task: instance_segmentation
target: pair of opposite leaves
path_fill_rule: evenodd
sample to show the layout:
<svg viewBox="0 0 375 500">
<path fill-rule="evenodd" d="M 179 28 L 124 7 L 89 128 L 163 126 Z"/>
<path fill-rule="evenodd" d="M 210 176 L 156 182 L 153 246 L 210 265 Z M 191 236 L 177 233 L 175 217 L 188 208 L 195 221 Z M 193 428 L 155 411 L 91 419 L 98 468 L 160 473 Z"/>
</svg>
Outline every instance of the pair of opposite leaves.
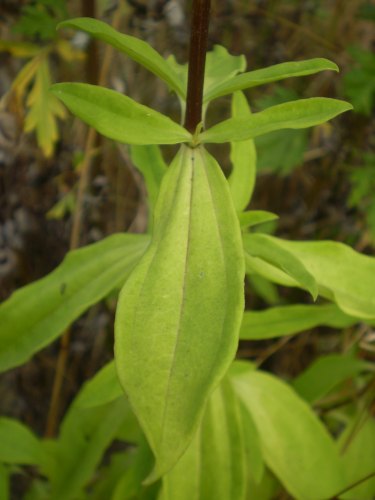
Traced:
<svg viewBox="0 0 375 500">
<path fill-rule="evenodd" d="M 243 309 L 244 262 L 240 229 L 227 182 L 217 162 L 202 146 L 195 148 L 182 145 L 163 179 L 156 207 L 152 240 L 145 254 L 121 290 L 116 317 L 116 332 L 115 353 L 119 378 L 156 457 L 156 464 L 150 480 L 161 476 L 173 466 L 191 441 L 209 395 L 224 375 L 235 355 Z"/>
</svg>

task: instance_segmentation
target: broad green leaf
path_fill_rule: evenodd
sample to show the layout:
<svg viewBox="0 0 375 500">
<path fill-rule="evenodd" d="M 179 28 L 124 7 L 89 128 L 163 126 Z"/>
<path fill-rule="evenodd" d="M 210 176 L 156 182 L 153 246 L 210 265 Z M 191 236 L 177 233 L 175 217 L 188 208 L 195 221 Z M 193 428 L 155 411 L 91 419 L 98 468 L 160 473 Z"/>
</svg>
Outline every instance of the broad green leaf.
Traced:
<svg viewBox="0 0 375 500">
<path fill-rule="evenodd" d="M 122 285 L 147 246 L 148 238 L 139 235 L 120 234 L 109 237 L 102 241 L 69 253 L 61 264 L 52 273 L 41 279 L 16 291 L 11 297 L 0 305 L 0 370 L 4 371 L 24 363 L 34 354 L 58 337 L 67 327 L 87 309 L 107 295 L 113 289 Z"/>
<path fill-rule="evenodd" d="M 316 299 L 318 290 L 317 289 L 317 284 L 312 274 L 307 270 L 302 261 L 291 252 L 290 252 L 279 245 L 277 239 L 271 238 L 267 235 L 263 234 L 250 234 L 246 236 L 246 251 L 253 257 L 258 257 L 280 269 L 299 283 L 300 287 L 305 289 L 310 292 L 313 298 Z"/>
<path fill-rule="evenodd" d="M 55 96 L 49 93 L 49 89 L 51 85 L 51 81 L 48 60 L 42 57 L 36 71 L 34 84 L 27 98 L 27 106 L 29 109 L 25 119 L 24 128 L 25 132 L 35 131 L 38 144 L 46 157 L 50 157 L 53 152 L 55 143 L 58 138 L 57 118 L 66 118 L 66 110 L 61 104 Z"/>
<path fill-rule="evenodd" d="M 137 146 L 130 146 L 130 153 L 132 161 L 137 169 L 142 173 L 145 183 L 148 196 L 148 201 L 151 220 L 153 217 L 153 213 L 160 187 L 161 181 L 167 169 L 167 167 L 159 147 L 155 145 Z"/>
<path fill-rule="evenodd" d="M 233 384 L 239 397 L 243 402 L 255 422 L 260 438 L 264 459 L 267 465 L 279 479 L 294 498 L 304 500 L 328 499 L 343 486 L 343 469 L 334 442 L 323 425 L 314 414 L 305 402 L 298 397 L 289 386 L 272 375 L 256 371 L 249 371 L 232 378 Z"/>
<path fill-rule="evenodd" d="M 135 37 L 119 33 L 109 25 L 101 21 L 90 18 L 77 18 L 59 23 L 58 28 L 71 28 L 86 32 L 91 36 L 107 43 L 124 53 L 164 81 L 173 90 L 181 97 L 185 97 L 187 91 L 182 85 L 178 76 L 163 57 L 147 43 Z"/>
<path fill-rule="evenodd" d="M 243 308 L 243 253 L 238 219 L 233 207 L 227 183 L 218 164 L 201 146 L 194 149 L 182 146 L 163 179 L 155 213 L 154 231 L 150 246 L 124 287 L 120 295 L 115 324 L 115 352 L 119 378 L 157 459 L 153 479 L 171 469 L 187 447 L 192 438 L 208 397 L 226 371 L 235 354 Z"/>
<path fill-rule="evenodd" d="M 375 472 L 375 423 L 372 415 L 365 415 L 366 421 L 354 433 L 349 445 L 342 454 L 342 458 L 346 473 L 346 484 L 343 486 L 348 486 L 357 482 Z M 340 499 L 351 500 L 373 500 L 375 493 L 375 475 L 363 482 L 358 486 L 339 496 Z M 352 424 L 348 426 L 342 434 L 338 442 L 338 446 L 340 450 L 351 434 L 353 430 Z"/>
<path fill-rule="evenodd" d="M 113 401 L 123 395 L 123 391 L 119 382 L 114 361 L 111 361 L 98 371 L 93 378 L 86 382 L 75 401 L 76 407 L 87 408 L 102 405 Z"/>
<path fill-rule="evenodd" d="M 375 258 L 360 254 L 344 244 L 330 241 L 310 242 L 293 242 L 274 237 L 263 236 L 295 256 L 314 277 L 318 284 L 319 294 L 335 302 L 346 314 L 370 321 L 375 320 Z M 259 259 L 253 259 L 249 255 L 245 261 L 249 269 L 277 283 L 287 286 L 299 286 L 294 280 L 278 269 Z M 248 235 L 243 236 L 245 251 L 250 251 L 251 243 Z"/>
<path fill-rule="evenodd" d="M 40 440 L 23 424 L 13 419 L 5 417 L 0 417 L 0 462 L 8 464 L 31 465 L 37 465 L 43 468 L 48 461 L 48 456 L 45 452 Z"/>
<path fill-rule="evenodd" d="M 227 81 L 219 82 L 208 90 L 204 97 L 204 101 L 209 101 L 221 96 L 227 95 L 239 90 L 242 90 L 292 77 L 302 76 L 314 74 L 321 71 L 328 70 L 338 71 L 337 65 L 326 59 L 319 58 L 309 60 L 283 63 L 235 76 Z"/>
<path fill-rule="evenodd" d="M 334 328 L 344 328 L 358 322 L 358 319 L 352 317 L 345 314 L 334 304 L 326 304 L 324 305 L 291 305 L 274 307 L 261 311 L 246 311 L 244 314 L 240 332 L 240 338 L 244 340 L 261 340 L 291 335 L 322 325 Z"/>
<path fill-rule="evenodd" d="M 130 98 L 115 91 L 94 85 L 79 83 L 61 83 L 51 86 L 50 91 L 64 103 L 72 113 L 106 137 L 123 143 L 139 145 L 156 144 L 175 144 L 189 141 L 192 137 L 189 132 L 166 116 L 146 106 L 140 104 Z"/>
<path fill-rule="evenodd" d="M 211 396 L 209 400 L 200 426 L 190 446 L 174 468 L 167 474 L 163 478 L 162 492 L 159 500 L 204 500 L 208 499 L 223 500 L 233 499 L 240 500 L 245 500 L 247 477 L 250 471 L 245 448 L 247 444 L 244 429 L 246 422 L 241 410 L 241 406 L 228 380 L 224 380 Z M 258 438 L 254 427 L 254 437 Z"/>
<path fill-rule="evenodd" d="M 292 385 L 298 394 L 311 404 L 322 398 L 338 385 L 346 380 L 356 376 L 368 368 L 368 364 L 361 360 L 347 355 L 331 354 L 320 357 L 316 360 L 301 374 L 294 380 Z"/>
<path fill-rule="evenodd" d="M 275 130 L 286 129 L 298 129 L 311 127 L 325 122 L 346 111 L 352 109 L 351 105 L 343 101 L 327 98 L 318 98 L 301 99 L 273 106 L 263 111 L 253 114 L 248 118 L 230 118 L 216 125 L 200 134 L 200 139 L 202 143 L 218 143 L 247 140 Z"/>
<path fill-rule="evenodd" d="M 239 212 L 246 209 L 251 199 L 255 183 L 256 175 L 256 166 L 257 156 L 253 139 L 231 143 L 231 151 L 230 155 L 232 166 L 232 171 L 228 180 L 232 195 L 235 208 Z M 232 118 L 246 119 L 251 117 L 251 111 L 246 98 L 242 92 L 237 92 L 233 95 L 232 102 Z"/>
<path fill-rule="evenodd" d="M 252 210 L 250 211 L 243 212 L 238 215 L 240 223 L 242 229 L 250 227 L 267 222 L 278 219 L 278 215 L 272 213 L 267 211 L 257 210 Z"/>
<path fill-rule="evenodd" d="M 118 430 L 130 410 L 124 397 L 108 404 L 93 408 L 79 408 L 73 404 L 64 419 L 56 446 L 56 458 L 58 465 L 51 479 L 51 497 L 55 500 L 74 500 L 81 495 L 85 486 L 91 479 L 105 451 L 115 437 Z"/>
</svg>

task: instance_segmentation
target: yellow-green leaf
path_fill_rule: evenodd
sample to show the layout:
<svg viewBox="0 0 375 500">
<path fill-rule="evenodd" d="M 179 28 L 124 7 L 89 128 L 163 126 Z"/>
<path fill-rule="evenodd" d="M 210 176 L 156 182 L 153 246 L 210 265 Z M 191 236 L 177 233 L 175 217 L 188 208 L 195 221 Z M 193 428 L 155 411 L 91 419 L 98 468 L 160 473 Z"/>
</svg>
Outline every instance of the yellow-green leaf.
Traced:
<svg viewBox="0 0 375 500">
<path fill-rule="evenodd" d="M 154 232 L 150 246 L 124 287 L 120 295 L 115 324 L 115 352 L 119 378 L 156 457 L 156 466 L 153 479 L 170 470 L 189 445 L 202 414 L 208 397 L 228 368 L 235 354 L 243 308 L 243 284 L 244 272 L 239 223 L 232 203 L 228 185 L 218 164 L 202 147 L 194 148 L 182 146 L 163 179 L 155 212 Z"/>
<path fill-rule="evenodd" d="M 28 96 L 27 100 L 27 104 L 29 111 L 26 117 L 24 128 L 25 132 L 35 131 L 37 136 L 37 141 L 39 146 L 43 151 L 46 157 L 50 157 L 53 152 L 55 143 L 58 138 L 57 118 L 63 118 L 67 115 L 65 109 L 55 96 L 48 92 L 51 82 L 49 67 L 47 59 L 43 58 L 38 66 L 33 87 Z"/>
</svg>

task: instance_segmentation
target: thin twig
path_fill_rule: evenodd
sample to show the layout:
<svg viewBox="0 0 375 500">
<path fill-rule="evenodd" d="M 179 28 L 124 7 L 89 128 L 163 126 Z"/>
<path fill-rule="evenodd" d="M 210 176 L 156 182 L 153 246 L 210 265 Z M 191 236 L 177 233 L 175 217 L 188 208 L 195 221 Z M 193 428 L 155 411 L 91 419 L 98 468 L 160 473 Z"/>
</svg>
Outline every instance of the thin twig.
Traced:
<svg viewBox="0 0 375 500">
<path fill-rule="evenodd" d="M 346 487 L 335 495 L 336 496 L 331 497 L 331 500 L 336 500 L 345 493 L 375 476 L 375 471 L 372 472 L 359 480 Z"/>
</svg>

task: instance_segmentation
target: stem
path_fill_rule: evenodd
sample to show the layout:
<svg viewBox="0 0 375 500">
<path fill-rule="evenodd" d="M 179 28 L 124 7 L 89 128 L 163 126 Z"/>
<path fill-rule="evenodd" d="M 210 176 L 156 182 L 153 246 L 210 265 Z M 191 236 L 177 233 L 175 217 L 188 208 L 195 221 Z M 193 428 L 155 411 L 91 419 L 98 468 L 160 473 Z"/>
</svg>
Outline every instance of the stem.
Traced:
<svg viewBox="0 0 375 500">
<path fill-rule="evenodd" d="M 187 96 L 186 111 L 185 126 L 188 131 L 194 134 L 198 125 L 202 120 L 202 105 L 205 64 L 209 23 L 210 5 L 210 0 L 193 0 L 189 57 Z"/>
</svg>

